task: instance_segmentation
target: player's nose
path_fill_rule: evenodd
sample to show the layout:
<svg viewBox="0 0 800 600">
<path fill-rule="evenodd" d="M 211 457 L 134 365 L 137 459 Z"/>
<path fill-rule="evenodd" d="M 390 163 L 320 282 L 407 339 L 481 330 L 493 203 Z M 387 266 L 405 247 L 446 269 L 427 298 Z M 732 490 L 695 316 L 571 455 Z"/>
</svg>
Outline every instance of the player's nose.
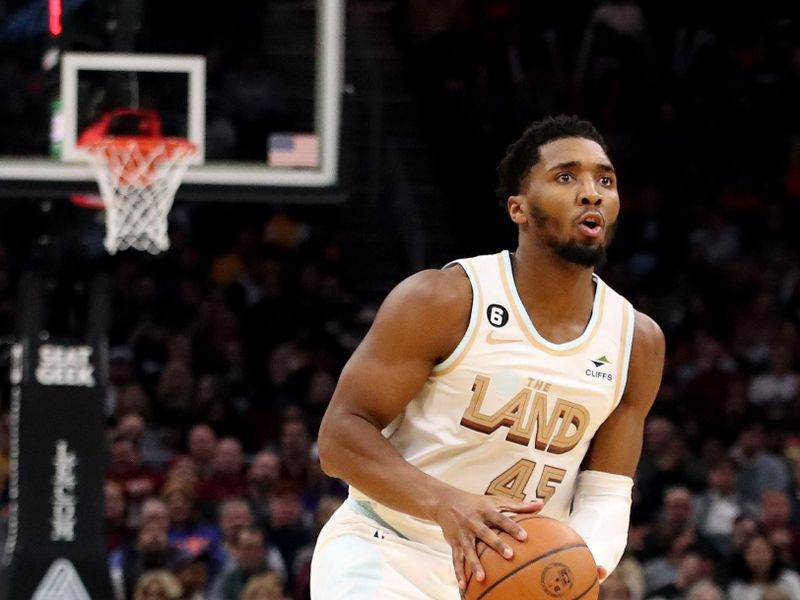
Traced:
<svg viewBox="0 0 800 600">
<path fill-rule="evenodd" d="M 599 206 L 602 202 L 602 195 L 595 182 L 592 178 L 582 178 L 580 187 L 578 191 L 577 200 L 579 205 L 586 206 Z"/>
<path fill-rule="evenodd" d="M 602 202 L 602 195 L 595 189 L 585 189 L 579 196 L 579 203 L 584 206 L 599 206 Z"/>
</svg>

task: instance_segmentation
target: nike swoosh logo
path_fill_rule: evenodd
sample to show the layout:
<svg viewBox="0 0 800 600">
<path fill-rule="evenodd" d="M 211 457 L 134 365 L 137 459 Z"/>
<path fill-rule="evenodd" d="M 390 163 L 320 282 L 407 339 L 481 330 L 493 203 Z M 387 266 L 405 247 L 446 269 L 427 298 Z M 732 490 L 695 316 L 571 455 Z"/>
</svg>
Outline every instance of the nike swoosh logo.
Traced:
<svg viewBox="0 0 800 600">
<path fill-rule="evenodd" d="M 524 340 L 518 339 L 503 339 L 495 338 L 494 335 L 495 332 L 492 329 L 486 336 L 486 342 L 493 345 L 496 344 L 504 344 L 521 342 Z"/>
</svg>

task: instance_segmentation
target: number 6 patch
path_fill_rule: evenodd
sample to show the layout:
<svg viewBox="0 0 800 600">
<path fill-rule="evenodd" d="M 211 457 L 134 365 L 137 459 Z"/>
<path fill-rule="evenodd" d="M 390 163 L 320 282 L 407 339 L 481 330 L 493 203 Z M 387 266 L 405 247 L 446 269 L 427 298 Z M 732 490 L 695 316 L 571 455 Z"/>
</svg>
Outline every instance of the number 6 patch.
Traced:
<svg viewBox="0 0 800 600">
<path fill-rule="evenodd" d="M 487 317 L 490 323 L 491 324 L 496 327 L 503 327 L 508 322 L 509 316 L 508 310 L 503 306 L 496 304 L 490 304 L 487 308 Z"/>
</svg>

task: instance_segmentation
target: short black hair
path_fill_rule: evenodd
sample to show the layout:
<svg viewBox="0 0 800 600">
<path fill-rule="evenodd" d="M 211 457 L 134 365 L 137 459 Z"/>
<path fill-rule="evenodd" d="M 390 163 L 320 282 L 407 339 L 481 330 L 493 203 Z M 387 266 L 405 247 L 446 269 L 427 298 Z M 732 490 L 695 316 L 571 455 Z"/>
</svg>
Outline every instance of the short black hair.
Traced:
<svg viewBox="0 0 800 600">
<path fill-rule="evenodd" d="M 500 206 L 504 208 L 509 197 L 518 194 L 522 183 L 532 166 L 536 164 L 540 158 L 539 150 L 542 145 L 557 139 L 573 137 L 585 138 L 596 142 L 608 153 L 606 143 L 601 135 L 592 123 L 573 115 L 560 115 L 553 117 L 549 117 L 532 123 L 524 132 L 519 139 L 509 146 L 497 169 L 499 182 L 496 193 Z"/>
</svg>

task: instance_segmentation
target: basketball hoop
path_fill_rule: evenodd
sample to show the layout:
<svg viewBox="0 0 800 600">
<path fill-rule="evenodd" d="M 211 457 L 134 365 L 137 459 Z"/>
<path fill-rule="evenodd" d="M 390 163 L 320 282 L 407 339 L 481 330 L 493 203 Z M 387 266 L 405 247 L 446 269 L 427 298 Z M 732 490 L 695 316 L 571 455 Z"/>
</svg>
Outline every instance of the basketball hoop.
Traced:
<svg viewBox="0 0 800 600">
<path fill-rule="evenodd" d="M 155 136 L 107 136 L 98 140 L 82 144 L 82 148 L 86 151 L 95 174 L 103 200 L 105 211 L 106 233 L 103 245 L 111 255 L 130 247 L 155 254 L 166 250 L 170 246 L 167 231 L 168 217 L 175 195 L 191 159 L 197 152 L 197 147 L 186 139 Z"/>
<path fill-rule="evenodd" d="M 95 174 L 102 198 L 89 195 L 74 195 L 72 201 L 79 206 L 105 209 L 106 233 L 103 245 L 111 255 L 128 247 L 156 254 L 168 249 L 167 219 L 177 190 L 192 158 L 197 154 L 197 147 L 187 139 L 162 136 L 160 115 L 154 110 L 134 108 L 116 108 L 105 113 L 81 133 L 77 145 L 84 150 Z"/>
</svg>

